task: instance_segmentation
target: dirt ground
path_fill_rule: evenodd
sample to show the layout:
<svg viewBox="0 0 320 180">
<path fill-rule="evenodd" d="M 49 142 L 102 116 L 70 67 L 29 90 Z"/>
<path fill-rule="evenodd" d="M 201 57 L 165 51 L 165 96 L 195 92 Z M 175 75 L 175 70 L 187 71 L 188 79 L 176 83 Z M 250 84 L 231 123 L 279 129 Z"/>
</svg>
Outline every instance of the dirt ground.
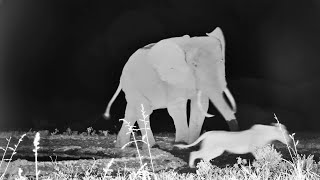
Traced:
<svg viewBox="0 0 320 180">
<path fill-rule="evenodd" d="M 97 172 L 101 171 L 112 158 L 116 158 L 110 168 L 114 171 L 112 172 L 136 170 L 141 166 L 139 156 L 135 146 L 127 147 L 123 150 L 114 147 L 115 135 L 89 135 L 84 134 L 78 135 L 51 135 L 46 131 L 41 131 L 40 147 L 38 154 L 39 168 L 43 174 L 51 173 L 60 169 L 66 168 L 71 166 L 79 171 L 83 170 L 94 165 Z M 192 172 L 196 170 L 189 168 L 187 164 L 190 151 L 198 149 L 196 148 L 185 150 L 179 150 L 173 147 L 174 137 L 174 133 L 163 133 L 154 135 L 157 142 L 157 147 L 151 149 L 152 157 L 155 171 L 167 170 L 172 169 L 181 173 Z M 17 173 L 19 167 L 23 169 L 23 174 L 32 176 L 34 173 L 34 165 L 33 140 L 35 132 L 29 132 L 19 145 L 7 172 L 11 174 Z M 314 160 L 318 163 L 320 155 L 320 133 L 306 133 L 302 132 L 295 135 L 295 139 L 300 141 L 297 146 L 299 154 L 314 154 Z M 250 154 L 245 154 L 241 155 L 225 153 L 212 161 L 212 164 L 220 167 L 231 166 L 236 163 L 236 158 L 241 157 L 252 161 L 254 157 Z M 0 135 L 0 147 L 6 148 L 7 142 L 7 138 L 11 137 L 10 147 L 14 147 L 22 133 L 20 132 L 2 132 Z M 275 141 L 274 145 L 277 150 L 280 151 L 285 159 L 290 160 L 290 155 L 285 145 Z M 149 151 L 140 149 L 139 150 L 143 162 L 150 164 Z M 6 154 L 5 158 L 10 158 L 12 150 L 9 150 Z M 4 171 L 5 163 L 0 168 L 0 174 Z M 3 154 L 1 150 L 0 154 L 1 158 Z"/>
</svg>

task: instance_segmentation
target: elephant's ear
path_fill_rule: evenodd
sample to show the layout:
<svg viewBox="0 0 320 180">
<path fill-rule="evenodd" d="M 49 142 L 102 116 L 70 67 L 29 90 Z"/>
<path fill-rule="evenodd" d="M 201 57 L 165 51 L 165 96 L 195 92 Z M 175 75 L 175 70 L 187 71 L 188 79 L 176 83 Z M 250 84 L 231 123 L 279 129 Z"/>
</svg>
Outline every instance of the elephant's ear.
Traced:
<svg viewBox="0 0 320 180">
<path fill-rule="evenodd" d="M 221 29 L 221 28 L 218 27 L 216 28 L 210 33 L 206 33 L 208 36 L 217 38 L 220 42 L 221 44 L 221 48 L 223 53 L 223 57 L 225 60 L 225 41 L 223 33 Z"/>
<path fill-rule="evenodd" d="M 195 86 L 194 81 L 194 77 L 192 72 L 190 68 L 186 62 L 186 56 L 184 51 L 175 41 L 168 39 L 160 41 L 153 46 L 150 50 L 148 54 L 148 61 L 152 66 L 158 73 L 161 80 L 173 85 L 179 86 L 185 88 L 192 88 Z"/>
</svg>

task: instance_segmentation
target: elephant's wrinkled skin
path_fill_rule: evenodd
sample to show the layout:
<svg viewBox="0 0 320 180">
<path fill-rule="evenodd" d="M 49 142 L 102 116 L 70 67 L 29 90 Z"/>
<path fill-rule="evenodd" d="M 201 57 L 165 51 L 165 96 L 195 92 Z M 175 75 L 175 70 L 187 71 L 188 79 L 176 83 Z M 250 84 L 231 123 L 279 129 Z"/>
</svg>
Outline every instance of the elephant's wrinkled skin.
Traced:
<svg viewBox="0 0 320 180">
<path fill-rule="evenodd" d="M 169 115 L 173 118 L 176 131 L 175 142 L 181 142 L 192 143 L 199 137 L 205 116 L 210 116 L 207 113 L 210 99 L 228 123 L 231 130 L 238 130 L 238 125 L 235 116 L 236 106 L 235 102 L 227 86 L 225 75 L 225 44 L 223 34 L 220 28 L 216 28 L 213 32 L 207 34 L 208 36 L 190 38 L 189 36 L 176 37 L 163 40 L 153 44 L 148 45 L 136 51 L 129 59 L 123 69 L 118 88 L 110 102 L 104 115 L 108 118 L 111 105 L 121 90 L 125 91 L 125 96 L 127 102 L 124 119 L 132 125 L 138 120 L 139 127 L 144 127 L 143 122 L 138 119 L 142 119 L 141 110 L 141 104 L 143 104 L 147 114 L 149 115 L 156 109 L 167 108 Z M 121 147 L 129 142 L 130 134 L 128 134 L 128 128 L 123 124 L 117 138 L 116 146 Z M 189 128 L 187 122 L 186 107 L 188 98 L 191 100 L 191 113 L 190 115 Z M 155 144 L 155 140 L 152 133 L 151 129 L 149 129 L 147 135 L 151 146 Z M 232 107 L 230 107 L 223 97 L 224 92 Z M 144 130 L 141 134 L 145 135 Z"/>
</svg>

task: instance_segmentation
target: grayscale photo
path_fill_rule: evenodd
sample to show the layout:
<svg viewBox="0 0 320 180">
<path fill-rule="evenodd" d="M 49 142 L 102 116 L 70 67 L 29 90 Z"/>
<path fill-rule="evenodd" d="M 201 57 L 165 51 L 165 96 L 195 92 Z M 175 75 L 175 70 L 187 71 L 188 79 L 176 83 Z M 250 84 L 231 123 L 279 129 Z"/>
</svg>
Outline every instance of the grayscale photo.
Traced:
<svg viewBox="0 0 320 180">
<path fill-rule="evenodd" d="M 57 180 L 64 179 L 117 180 L 219 179 L 250 180 L 267 179 L 290 180 L 294 179 L 315 180 L 320 179 L 320 79 L 320 1 L 315 0 L 271 1 L 201 0 L 133 0 L 129 1 L 83 0 L 0 0 L 0 179 L 20 180 L 35 179 Z"/>
</svg>

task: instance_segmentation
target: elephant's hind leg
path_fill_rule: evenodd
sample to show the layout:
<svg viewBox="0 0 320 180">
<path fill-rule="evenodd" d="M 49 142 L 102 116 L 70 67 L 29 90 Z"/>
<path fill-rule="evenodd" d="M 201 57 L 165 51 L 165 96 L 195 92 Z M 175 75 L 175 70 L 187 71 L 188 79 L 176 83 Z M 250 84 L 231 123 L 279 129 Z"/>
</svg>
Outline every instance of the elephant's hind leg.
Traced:
<svg viewBox="0 0 320 180">
<path fill-rule="evenodd" d="M 128 123 L 131 125 L 129 126 L 133 126 L 139 117 L 137 113 L 138 113 L 136 105 L 130 104 L 132 103 L 127 103 L 125 113 L 125 118 L 124 116 L 125 122 L 124 120 L 121 128 L 117 136 L 116 146 L 115 144 L 115 146 L 120 148 L 122 147 L 130 141 L 131 132 L 130 134 L 129 131 Z"/>
<path fill-rule="evenodd" d="M 150 118 L 149 118 L 152 113 L 152 110 L 148 104 L 143 104 L 144 112 L 144 118 L 142 112 L 140 109 L 140 115 L 138 120 L 137 121 L 142 134 L 142 137 L 146 137 L 149 139 L 144 138 L 143 140 L 144 140 L 143 148 L 147 148 L 148 146 L 148 144 L 144 144 L 147 143 L 149 143 L 149 148 L 150 147 L 154 146 L 156 143 L 151 129 L 150 122 Z M 141 105 L 140 104 L 140 108 L 141 110 Z"/>
</svg>

